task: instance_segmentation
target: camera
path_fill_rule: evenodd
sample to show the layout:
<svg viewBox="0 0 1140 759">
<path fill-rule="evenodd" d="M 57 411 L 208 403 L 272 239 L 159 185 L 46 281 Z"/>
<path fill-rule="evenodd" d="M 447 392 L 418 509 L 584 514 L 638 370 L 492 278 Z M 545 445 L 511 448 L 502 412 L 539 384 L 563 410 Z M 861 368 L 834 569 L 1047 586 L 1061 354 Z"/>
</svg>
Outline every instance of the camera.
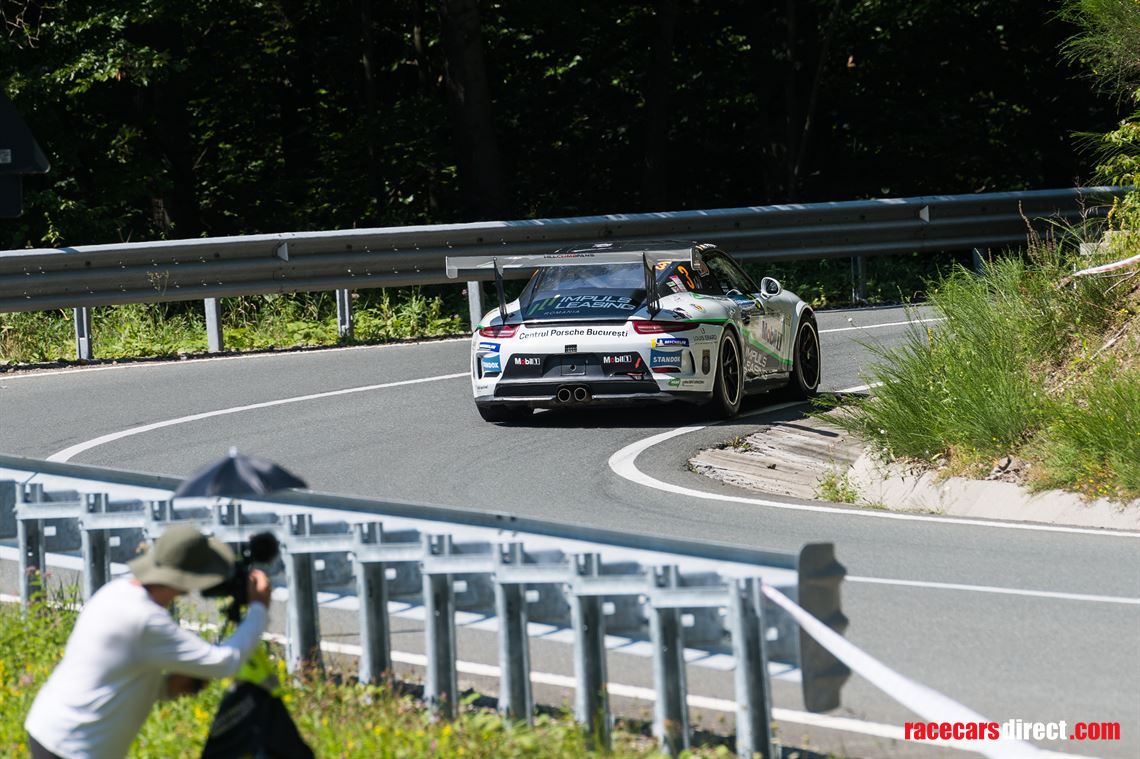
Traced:
<svg viewBox="0 0 1140 759">
<path fill-rule="evenodd" d="M 248 604 L 248 587 L 250 571 L 255 564 L 271 564 L 279 557 L 279 543 L 273 532 L 263 532 L 252 535 L 247 543 L 242 545 L 230 576 L 224 581 L 201 592 L 202 596 L 214 598 L 233 598 L 226 611 L 227 618 L 235 622 L 239 621 L 242 608 Z"/>
</svg>

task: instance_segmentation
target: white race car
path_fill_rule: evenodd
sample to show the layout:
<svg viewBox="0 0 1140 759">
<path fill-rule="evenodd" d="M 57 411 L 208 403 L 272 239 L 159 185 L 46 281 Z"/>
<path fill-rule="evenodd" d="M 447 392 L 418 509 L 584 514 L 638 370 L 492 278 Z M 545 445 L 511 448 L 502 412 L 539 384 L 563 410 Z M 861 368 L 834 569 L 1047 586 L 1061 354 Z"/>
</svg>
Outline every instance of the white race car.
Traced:
<svg viewBox="0 0 1140 759">
<path fill-rule="evenodd" d="M 495 422 L 519 421 L 536 409 L 605 404 L 633 404 L 675 401 L 707 404 L 716 417 L 736 416 L 745 394 L 787 386 L 797 398 L 814 394 L 820 381 L 821 364 L 818 331 L 811 307 L 772 278 L 764 277 L 758 286 L 734 260 L 711 244 L 655 242 L 651 243 L 602 243 L 537 255 L 449 257 L 446 263 L 449 278 L 494 271 L 500 307 L 484 316 L 471 341 L 472 385 L 476 407 L 484 420 Z M 518 299 L 507 303 L 503 291 L 504 270 L 535 269 Z"/>
</svg>

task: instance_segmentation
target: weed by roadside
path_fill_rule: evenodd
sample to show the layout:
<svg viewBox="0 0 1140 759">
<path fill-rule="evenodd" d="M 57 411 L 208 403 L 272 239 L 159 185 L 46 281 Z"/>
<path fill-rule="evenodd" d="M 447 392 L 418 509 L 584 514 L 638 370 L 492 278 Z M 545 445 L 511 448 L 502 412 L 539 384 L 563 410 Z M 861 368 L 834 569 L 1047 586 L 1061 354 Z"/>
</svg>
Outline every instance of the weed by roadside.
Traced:
<svg viewBox="0 0 1140 759">
<path fill-rule="evenodd" d="M 832 469 L 824 473 L 817 482 L 816 497 L 820 500 L 839 503 L 853 504 L 857 502 L 859 494 L 850 479 L 849 472 Z"/>
</svg>

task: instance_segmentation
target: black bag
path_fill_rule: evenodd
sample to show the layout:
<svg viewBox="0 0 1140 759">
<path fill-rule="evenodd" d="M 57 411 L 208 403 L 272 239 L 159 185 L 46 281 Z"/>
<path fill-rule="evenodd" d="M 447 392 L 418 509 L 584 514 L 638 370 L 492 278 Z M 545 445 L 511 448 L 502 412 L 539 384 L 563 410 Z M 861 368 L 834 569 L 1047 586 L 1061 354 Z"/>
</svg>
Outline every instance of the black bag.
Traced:
<svg viewBox="0 0 1140 759">
<path fill-rule="evenodd" d="M 303 739 L 283 702 L 260 686 L 246 681 L 238 681 L 227 688 L 214 719 L 201 759 L 314 759 L 314 754 Z"/>
</svg>

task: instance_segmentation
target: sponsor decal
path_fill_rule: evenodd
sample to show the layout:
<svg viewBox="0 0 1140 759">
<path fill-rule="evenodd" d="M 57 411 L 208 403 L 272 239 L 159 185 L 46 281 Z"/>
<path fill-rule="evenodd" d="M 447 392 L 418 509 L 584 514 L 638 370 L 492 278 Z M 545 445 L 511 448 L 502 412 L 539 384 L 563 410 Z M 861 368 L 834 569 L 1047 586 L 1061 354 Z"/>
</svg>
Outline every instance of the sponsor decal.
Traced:
<svg viewBox="0 0 1140 759">
<path fill-rule="evenodd" d="M 626 353 L 624 354 L 602 354 L 601 359 L 603 365 L 624 364 L 632 364 L 638 359 L 638 355 L 633 353 Z"/>
<path fill-rule="evenodd" d="M 660 261 L 655 265 L 655 269 L 659 271 L 665 269 L 669 266 L 670 262 L 668 261 Z"/>
<path fill-rule="evenodd" d="M 478 351 L 482 351 L 494 353 L 499 353 L 501 345 L 497 343 L 487 342 L 479 342 L 477 348 Z"/>
<path fill-rule="evenodd" d="M 651 350 L 651 360 L 650 364 L 651 368 L 664 367 L 673 367 L 681 369 L 683 351 L 670 351 L 668 352 L 655 350 Z"/>
<path fill-rule="evenodd" d="M 557 294 L 532 303 L 528 311 L 529 316 L 540 312 L 546 315 L 573 315 L 584 311 L 588 312 L 604 310 L 635 311 L 637 305 L 632 298 L 624 296 L 593 294 L 571 295 Z"/>
<path fill-rule="evenodd" d="M 651 347 L 661 347 L 672 346 L 677 347 L 681 346 L 688 347 L 689 343 L 688 338 L 668 337 L 666 338 L 657 338 L 653 339 Z"/>
<path fill-rule="evenodd" d="M 773 328 L 767 320 L 761 322 L 761 338 L 778 352 L 781 348 L 784 337 L 784 333 L 782 329 L 778 328 Z"/>
<path fill-rule="evenodd" d="M 539 338 L 577 337 L 623 337 L 627 335 L 627 331 L 624 327 L 618 328 L 555 327 L 521 331 L 518 337 L 520 341 Z"/>
<path fill-rule="evenodd" d="M 577 344 L 568 344 L 564 346 L 564 352 L 568 354 L 577 353 Z"/>
<path fill-rule="evenodd" d="M 501 372 L 501 362 L 499 354 L 489 354 L 481 357 L 481 363 L 483 374 L 496 374 Z"/>
<path fill-rule="evenodd" d="M 556 254 L 544 254 L 543 259 L 563 259 L 586 258 L 591 258 L 595 257 L 595 254 L 591 252 L 580 251 L 576 252 L 568 252 Z"/>
<path fill-rule="evenodd" d="M 715 342 L 717 338 L 716 332 L 706 331 L 703 327 L 692 339 L 693 344 L 698 344 Z"/>
<path fill-rule="evenodd" d="M 517 366 L 542 366 L 542 358 L 538 356 L 514 356 L 511 360 L 512 363 Z"/>
<path fill-rule="evenodd" d="M 706 384 L 706 380 L 696 379 L 682 379 L 674 378 L 669 380 L 667 384 L 669 387 L 680 388 L 702 387 Z"/>
<path fill-rule="evenodd" d="M 703 312 L 705 309 L 703 306 L 697 303 L 692 303 L 690 304 L 695 310 Z"/>
<path fill-rule="evenodd" d="M 702 357 L 701 370 L 703 374 L 707 374 L 710 372 L 711 364 L 711 351 L 705 348 L 702 352 Z"/>
</svg>

